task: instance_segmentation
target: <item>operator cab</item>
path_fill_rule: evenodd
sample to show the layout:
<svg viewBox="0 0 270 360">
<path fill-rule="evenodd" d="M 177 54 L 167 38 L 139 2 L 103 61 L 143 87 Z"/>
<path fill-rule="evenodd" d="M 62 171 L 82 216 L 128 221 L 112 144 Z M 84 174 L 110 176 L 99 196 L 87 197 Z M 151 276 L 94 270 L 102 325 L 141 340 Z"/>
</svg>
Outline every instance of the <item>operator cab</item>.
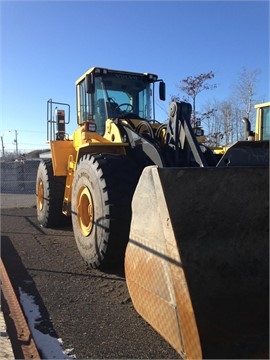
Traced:
<svg viewBox="0 0 270 360">
<path fill-rule="evenodd" d="M 79 125 L 87 122 L 95 124 L 95 131 L 102 135 L 105 133 L 105 123 L 107 119 L 124 118 L 128 119 L 153 120 L 155 116 L 154 109 L 154 84 L 159 81 L 159 96 L 160 100 L 165 100 L 165 85 L 163 81 L 158 79 L 157 75 L 146 73 L 142 74 L 138 73 L 111 70 L 107 69 L 93 67 L 76 82 L 77 100 L 77 121 Z"/>
</svg>

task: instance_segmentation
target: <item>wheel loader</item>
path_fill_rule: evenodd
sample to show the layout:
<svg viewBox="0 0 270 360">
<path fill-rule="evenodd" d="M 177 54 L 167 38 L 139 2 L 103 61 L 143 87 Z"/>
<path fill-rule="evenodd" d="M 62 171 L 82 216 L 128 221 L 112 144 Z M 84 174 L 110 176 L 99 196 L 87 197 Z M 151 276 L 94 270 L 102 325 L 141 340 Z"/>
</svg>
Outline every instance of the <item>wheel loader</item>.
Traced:
<svg viewBox="0 0 270 360">
<path fill-rule="evenodd" d="M 220 158 L 201 142 L 202 129 L 191 127 L 191 104 L 171 101 L 167 123 L 158 122 L 155 117 L 155 97 L 157 92 L 160 100 L 165 100 L 165 83 L 154 74 L 129 72 L 97 67 L 93 67 L 81 76 L 76 82 L 77 116 L 78 127 L 71 135 L 67 135 L 67 126 L 70 122 L 70 108 L 68 104 L 47 100 L 47 138 L 50 143 L 51 157 L 41 161 L 37 174 L 36 186 L 37 202 L 37 217 L 41 226 L 54 228 L 64 225 L 71 219 L 76 243 L 81 256 L 89 267 L 102 269 L 117 265 L 124 266 L 127 284 L 133 304 L 138 313 L 177 350 L 181 358 L 226 357 L 265 356 L 268 336 L 268 157 L 269 141 L 245 141 L 235 144 Z"/>
</svg>

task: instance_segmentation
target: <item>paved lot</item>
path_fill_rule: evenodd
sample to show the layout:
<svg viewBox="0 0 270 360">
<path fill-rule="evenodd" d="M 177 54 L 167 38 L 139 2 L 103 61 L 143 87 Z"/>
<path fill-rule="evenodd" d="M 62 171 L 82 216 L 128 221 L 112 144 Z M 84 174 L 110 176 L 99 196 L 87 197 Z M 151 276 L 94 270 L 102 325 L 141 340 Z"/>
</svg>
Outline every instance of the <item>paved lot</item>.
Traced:
<svg viewBox="0 0 270 360">
<path fill-rule="evenodd" d="M 0 200 L 6 200 L 1 203 L 1 232 L 2 258 L 18 296 L 23 293 L 34 299 L 40 315 L 35 322 L 35 329 L 45 336 L 49 334 L 55 339 L 62 339 L 65 349 L 72 349 L 72 355 L 76 355 L 78 359 L 179 359 L 179 355 L 140 317 L 134 309 L 126 285 L 122 269 L 116 269 L 112 272 L 108 273 L 87 269 L 79 254 L 75 242 L 71 226 L 56 230 L 41 228 L 37 222 L 33 195 L 20 196 L 14 203 L 14 197 L 3 195 Z M 43 359 L 54 358 L 43 353 Z M 24 203 L 28 203 L 29 208 L 20 208 Z"/>
<path fill-rule="evenodd" d="M 31 207 L 35 206 L 36 202 L 36 195 L 34 194 L 16 194 L 4 193 L 0 193 L 0 208 L 3 209 L 20 208 Z"/>
</svg>

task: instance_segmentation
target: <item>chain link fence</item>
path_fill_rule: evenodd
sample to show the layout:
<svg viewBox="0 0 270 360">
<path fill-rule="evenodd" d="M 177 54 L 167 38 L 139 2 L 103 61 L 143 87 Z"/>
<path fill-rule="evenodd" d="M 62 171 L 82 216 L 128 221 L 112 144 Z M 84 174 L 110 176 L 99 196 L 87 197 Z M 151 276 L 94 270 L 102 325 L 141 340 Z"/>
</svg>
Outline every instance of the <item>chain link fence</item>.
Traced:
<svg viewBox="0 0 270 360">
<path fill-rule="evenodd" d="M 36 180 L 37 171 L 40 161 L 39 159 L 28 159 L 30 160 L 12 161 L 7 161 L 0 162 L 0 166 L 1 194 L 5 193 L 10 194 L 35 194 Z"/>
</svg>

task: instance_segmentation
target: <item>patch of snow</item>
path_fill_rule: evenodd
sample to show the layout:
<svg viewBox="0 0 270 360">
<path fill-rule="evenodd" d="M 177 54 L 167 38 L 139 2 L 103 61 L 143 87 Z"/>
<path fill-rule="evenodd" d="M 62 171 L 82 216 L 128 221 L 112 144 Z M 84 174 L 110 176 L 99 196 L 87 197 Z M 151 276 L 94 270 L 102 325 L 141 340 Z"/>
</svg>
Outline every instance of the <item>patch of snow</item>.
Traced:
<svg viewBox="0 0 270 360">
<path fill-rule="evenodd" d="M 41 318 L 39 307 L 35 304 L 34 297 L 24 292 L 19 287 L 20 297 L 20 303 L 23 309 L 31 332 L 39 351 L 42 355 L 42 359 L 76 359 L 76 355 L 72 355 L 72 351 L 75 349 L 64 349 L 62 339 L 58 339 L 48 334 L 44 334 L 36 328 Z"/>
</svg>

